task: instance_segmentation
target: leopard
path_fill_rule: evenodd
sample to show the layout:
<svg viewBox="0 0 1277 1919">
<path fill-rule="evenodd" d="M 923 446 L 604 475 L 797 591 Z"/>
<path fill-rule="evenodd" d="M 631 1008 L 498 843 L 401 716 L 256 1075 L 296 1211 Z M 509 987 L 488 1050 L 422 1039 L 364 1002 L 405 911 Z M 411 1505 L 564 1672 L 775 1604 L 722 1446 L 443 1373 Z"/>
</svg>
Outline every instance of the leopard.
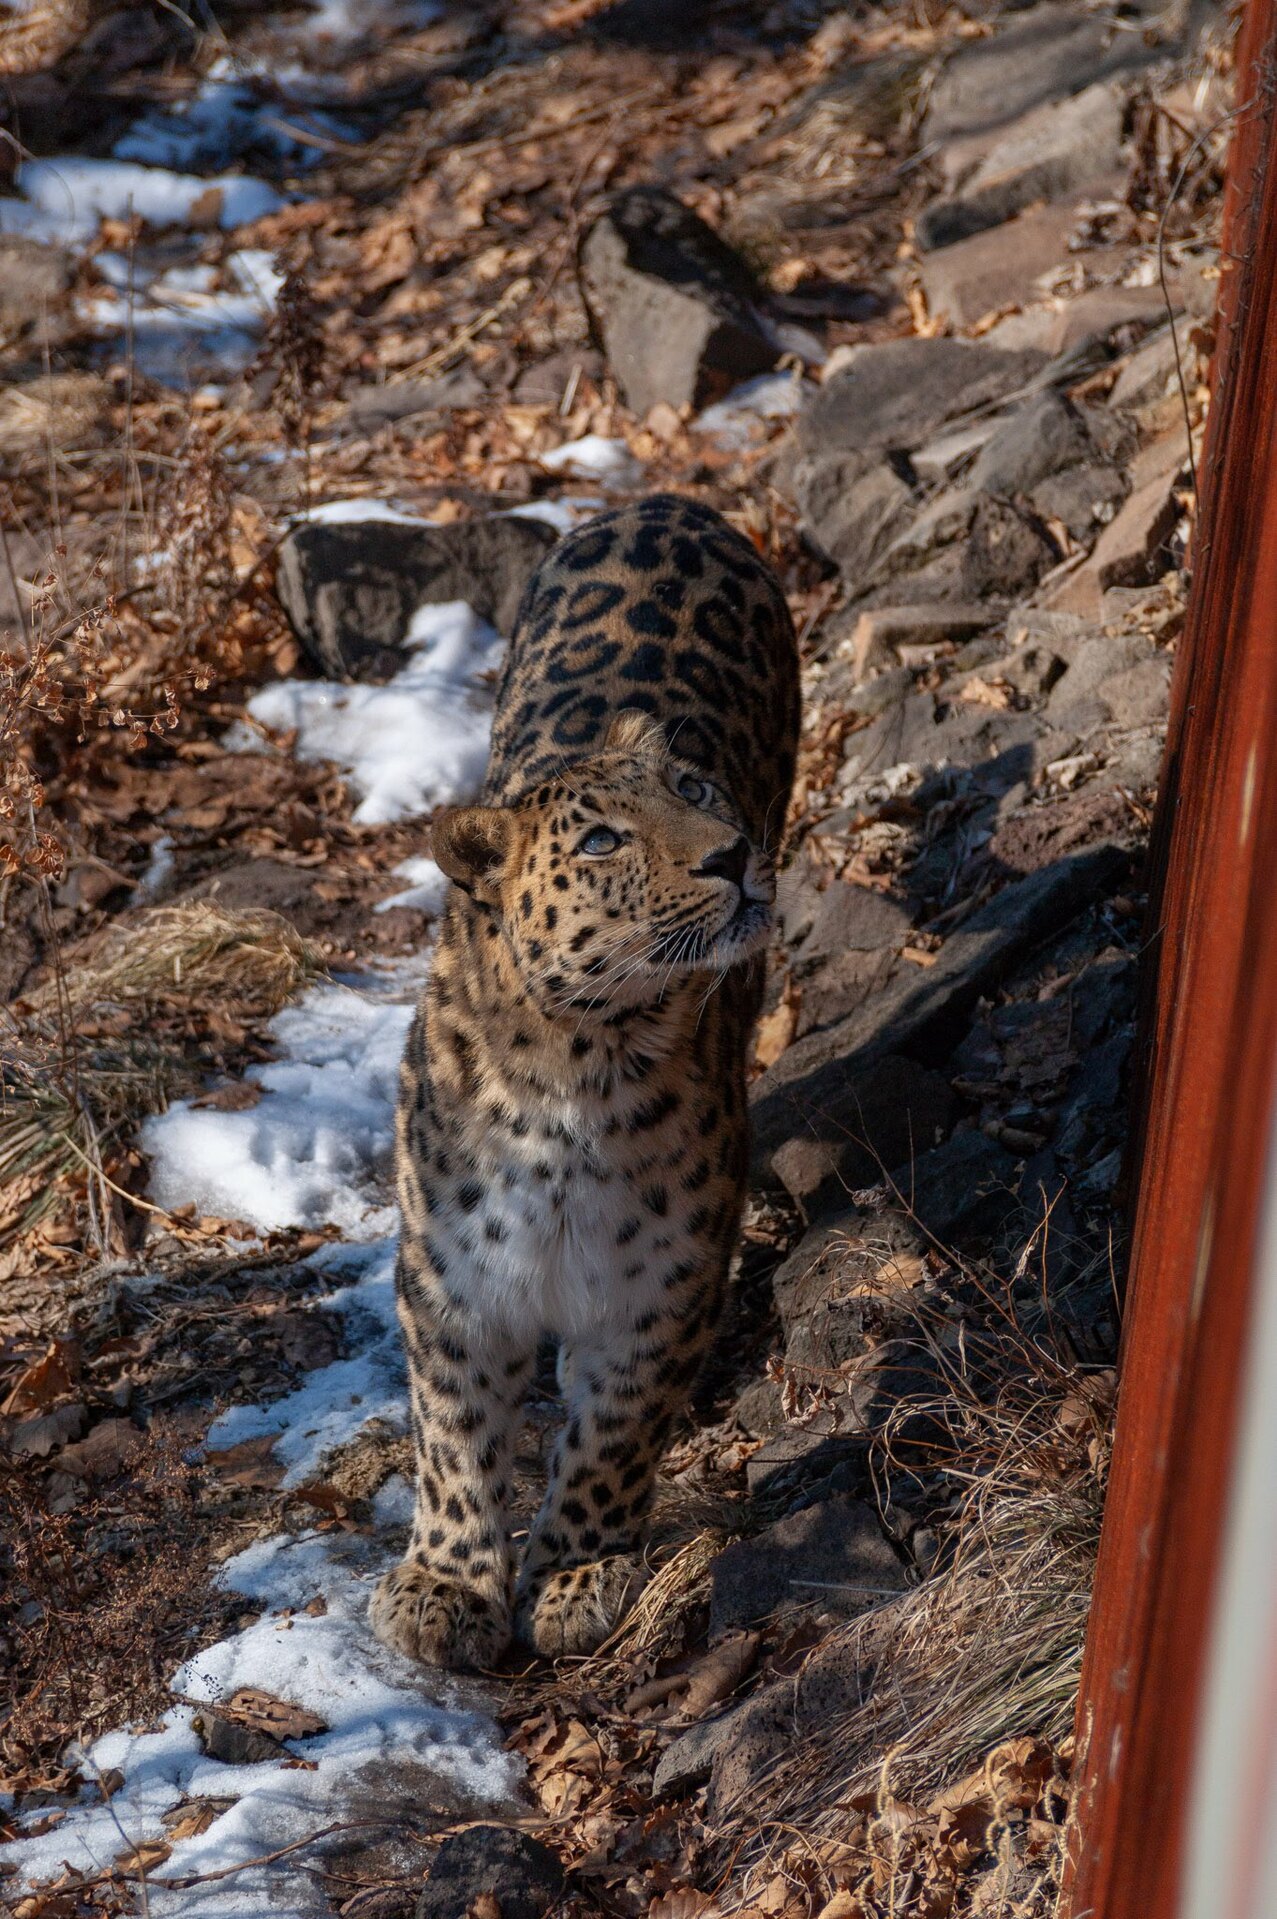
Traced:
<svg viewBox="0 0 1277 1919">
<path fill-rule="evenodd" d="M 475 804 L 444 808 L 430 822 L 431 853 L 450 883 L 427 983 L 405 1047 L 397 1112 L 397 1307 L 407 1359 L 416 1487 L 408 1550 L 375 1588 L 370 1621 L 384 1643 L 432 1667 L 489 1671 L 515 1643 L 551 1660 L 594 1652 L 622 1622 L 650 1575 L 643 1534 L 660 1460 L 720 1321 L 746 1196 L 749 1155 L 747 1085 L 752 1033 L 762 1002 L 779 851 L 794 776 L 800 717 L 798 643 L 782 587 L 754 544 L 704 503 L 659 493 L 591 518 L 553 547 L 526 589 L 498 683 L 487 771 Z M 508 1508 L 523 1404 L 543 1342 L 556 1341 L 564 1411 L 544 1493 L 515 1575 Z"/>
</svg>

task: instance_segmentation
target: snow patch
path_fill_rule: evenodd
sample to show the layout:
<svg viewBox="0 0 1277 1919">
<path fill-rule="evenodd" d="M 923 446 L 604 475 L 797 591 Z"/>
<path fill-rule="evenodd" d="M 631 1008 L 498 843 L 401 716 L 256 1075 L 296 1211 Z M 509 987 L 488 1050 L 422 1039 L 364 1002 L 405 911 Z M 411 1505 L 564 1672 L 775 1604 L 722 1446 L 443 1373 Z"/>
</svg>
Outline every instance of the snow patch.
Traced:
<svg viewBox="0 0 1277 1919">
<path fill-rule="evenodd" d="M 413 525 L 428 525 L 435 524 L 423 515 L 397 502 L 380 500 L 369 497 L 339 499 L 312 506 L 303 519 L 311 523 L 343 524 L 374 521 Z"/>
<path fill-rule="evenodd" d="M 719 402 L 705 410 L 694 423 L 695 430 L 708 434 L 725 448 L 742 449 L 766 437 L 767 421 L 792 415 L 801 409 L 807 389 L 801 375 L 795 371 L 762 375 L 738 385 Z"/>
<path fill-rule="evenodd" d="M 393 870 L 395 875 L 410 880 L 409 887 L 377 903 L 373 910 L 380 913 L 396 908 L 406 908 L 420 911 L 432 917 L 438 917 L 442 912 L 449 884 L 448 877 L 430 857 L 413 857 L 400 862 Z"/>
<path fill-rule="evenodd" d="M 551 471 L 598 479 L 606 484 L 621 488 L 637 486 L 642 478 L 642 466 L 623 440 L 588 434 L 574 442 L 570 442 L 539 456 L 541 465 Z"/>
<path fill-rule="evenodd" d="M 386 1230 L 387 1215 L 374 1181 L 390 1154 L 399 1063 L 425 970 L 421 961 L 387 974 L 362 992 L 339 984 L 317 986 L 276 1016 L 269 1027 L 283 1057 L 251 1069 L 247 1077 L 264 1091 L 254 1107 L 229 1113 L 179 1100 L 144 1124 L 140 1143 L 151 1160 L 151 1193 L 162 1206 L 194 1203 L 201 1214 L 244 1220 L 264 1231 L 329 1224 L 363 1239 Z"/>
<path fill-rule="evenodd" d="M 407 660 L 400 672 L 384 686 L 291 680 L 267 686 L 248 702 L 248 714 L 264 727 L 295 734 L 294 750 L 303 760 L 330 760 L 347 770 L 363 797 L 353 816 L 358 823 L 377 824 L 428 811 L 439 805 L 474 796 L 485 770 L 492 714 L 491 676 L 500 664 L 505 642 L 462 601 L 420 607 L 413 617 L 406 640 Z M 241 729 L 230 742 L 239 747 L 258 745 Z"/>
<path fill-rule="evenodd" d="M 16 180 L 22 199 L 0 199 L 0 232 L 24 233 L 40 240 L 73 244 L 92 240 L 102 218 L 125 219 L 134 213 L 154 227 L 187 226 L 198 201 L 216 192 L 217 202 L 208 201 L 216 225 L 228 231 L 281 209 L 284 198 L 265 182 L 247 175 L 197 176 L 115 159 L 66 156 L 25 161 Z"/>
<path fill-rule="evenodd" d="M 266 1867 L 236 1868 L 314 1833 L 335 1819 L 408 1813 L 441 1789 L 458 1795 L 476 1815 L 510 1809 L 522 1772 L 490 1718 L 460 1705 L 456 1682 L 414 1666 L 375 1642 L 367 1623 L 368 1598 L 388 1556 L 376 1542 L 359 1536 L 307 1534 L 258 1540 L 222 1567 L 218 1583 L 269 1610 L 244 1630 L 193 1656 L 175 1672 L 170 1685 L 180 1698 L 154 1731 L 117 1730 L 95 1742 L 84 1768 L 94 1779 L 117 1770 L 123 1781 L 107 1806 L 92 1786 L 51 1832 L 6 1846 L 5 1855 L 28 1885 L 57 1877 L 65 1863 L 86 1872 L 100 1870 L 131 1847 L 163 1836 L 163 1815 L 187 1799 L 235 1799 L 204 1832 L 176 1842 L 168 1859 L 149 1874 L 149 1910 L 158 1919 L 198 1913 L 205 1919 L 264 1919 L 280 1910 L 299 1915 L 329 1911 L 305 1866 L 313 1853 Z M 193 1723 L 201 1705 L 217 1705 L 241 1687 L 255 1687 L 323 1718 L 327 1731 L 286 1745 L 305 1770 L 274 1760 L 232 1767 L 205 1756 Z M 351 1294 L 388 1285 L 389 1248 L 380 1250 Z M 400 1478 L 378 1497 L 379 1517 L 402 1516 L 408 1490 Z M 232 1877 L 178 1889 L 163 1882 L 230 1870 Z M 320 1597 L 326 1609 L 315 1615 L 302 1609 Z"/>
</svg>

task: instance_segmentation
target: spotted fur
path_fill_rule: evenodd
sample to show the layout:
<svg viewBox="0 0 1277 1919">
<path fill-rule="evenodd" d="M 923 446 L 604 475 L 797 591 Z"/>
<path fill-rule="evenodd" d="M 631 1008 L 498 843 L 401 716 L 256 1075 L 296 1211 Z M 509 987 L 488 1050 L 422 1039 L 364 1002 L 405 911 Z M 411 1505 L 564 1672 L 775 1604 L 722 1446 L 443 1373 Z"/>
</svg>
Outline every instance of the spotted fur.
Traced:
<svg viewBox="0 0 1277 1919">
<path fill-rule="evenodd" d="M 442 814 L 433 826 L 434 855 L 453 882 L 431 978 L 406 1050 L 398 1119 L 399 1309 L 409 1360 L 418 1499 L 408 1555 L 378 1586 L 372 1618 L 383 1639 L 424 1661 L 457 1667 L 490 1666 L 514 1633 L 545 1654 L 584 1653 L 601 1643 L 643 1583 L 642 1524 L 661 1451 L 718 1320 L 744 1196 L 748 1145 L 744 1072 L 774 894 L 774 856 L 792 780 L 798 721 L 797 659 L 792 624 L 774 576 L 716 513 L 668 495 L 602 515 L 561 543 L 531 582 L 499 691 L 483 804 Z M 514 1435 L 538 1340 L 557 1334 L 567 1415 L 514 1592 L 506 1520 Z"/>
</svg>

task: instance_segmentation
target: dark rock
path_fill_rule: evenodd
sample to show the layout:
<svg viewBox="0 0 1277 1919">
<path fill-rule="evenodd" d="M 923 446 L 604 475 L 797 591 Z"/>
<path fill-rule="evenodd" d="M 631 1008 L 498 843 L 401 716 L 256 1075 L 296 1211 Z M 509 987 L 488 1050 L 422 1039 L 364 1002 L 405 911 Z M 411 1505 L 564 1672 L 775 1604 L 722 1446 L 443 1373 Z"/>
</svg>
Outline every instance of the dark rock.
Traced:
<svg viewBox="0 0 1277 1919">
<path fill-rule="evenodd" d="M 918 600 L 1009 601 L 1029 591 L 1060 556 L 1036 515 L 1005 498 L 958 486 L 940 494 L 890 546 L 879 561 L 878 574 L 886 583 L 874 591 Z"/>
<path fill-rule="evenodd" d="M 1049 391 L 1035 395 L 1006 421 L 983 447 L 968 476 L 968 485 L 996 494 L 1029 494 L 1040 481 L 1061 470 L 1095 456 L 1095 448 L 1078 409 L 1056 393 Z"/>
<path fill-rule="evenodd" d="M 1126 481 L 1120 469 L 1106 462 L 1092 461 L 1073 466 L 1044 480 L 1033 490 L 1032 501 L 1035 508 L 1045 519 L 1060 520 L 1076 540 L 1085 541 L 1094 537 L 1096 522 L 1109 520 L 1126 495 Z"/>
<path fill-rule="evenodd" d="M 1041 4 L 1011 16 L 1012 23 L 987 39 L 965 42 L 948 63 L 932 90 L 923 129 L 925 139 L 938 140 L 1006 125 L 1042 103 L 1078 93 L 1110 75 L 1142 67 L 1159 56 L 1148 34 L 1116 31 L 1104 15 L 1068 5 Z"/>
<path fill-rule="evenodd" d="M 920 1224 L 938 1241 L 945 1245 L 960 1236 L 966 1241 L 994 1233 L 1018 1208 L 1015 1159 L 1005 1148 L 976 1129 L 957 1132 L 946 1142 L 892 1173 L 893 1184 L 908 1198 Z"/>
<path fill-rule="evenodd" d="M 714 1822 L 722 1821 L 754 1792 L 769 1775 L 773 1777 L 790 1765 L 796 1735 L 795 1712 L 797 1688 L 795 1679 L 787 1678 L 772 1683 L 749 1699 L 731 1715 L 731 1737 L 718 1741 L 711 1761 L 709 1805 Z"/>
<path fill-rule="evenodd" d="M 797 422 L 799 449 L 810 454 L 863 453 L 890 448 L 909 450 L 931 439 L 946 422 L 998 402 L 1023 389 L 1045 363 L 1045 356 L 1035 351 L 1005 353 L 982 343 L 946 338 L 911 338 L 855 347 L 811 399 Z"/>
<path fill-rule="evenodd" d="M 787 1116 L 765 1110 L 754 1150 L 765 1155 L 770 1174 L 810 1216 L 817 1217 L 849 1190 L 874 1184 L 884 1165 L 892 1165 L 919 1145 L 928 1145 L 950 1124 L 955 1106 L 951 1089 L 944 1077 L 908 1058 L 890 1054 L 869 1062 L 828 1092 L 833 1104 L 800 1117 L 791 1107 Z M 894 982 L 864 1003 L 863 1012 L 871 1017 L 878 998 L 892 999 Z M 825 1031 L 836 1031 L 859 1016 L 854 1011 Z M 817 1033 L 794 1044 L 800 1047 L 820 1040 Z"/>
<path fill-rule="evenodd" d="M 464 600 L 502 632 L 510 633 L 526 583 L 558 536 L 543 522 L 519 516 L 493 516 L 439 527 L 376 521 L 306 523 L 291 532 L 280 548 L 277 579 L 278 595 L 300 642 L 315 665 L 331 678 L 380 681 L 390 678 L 403 665 L 401 646 L 413 614 L 422 604 Z"/>
<path fill-rule="evenodd" d="M 906 1047 L 923 1061 L 942 1059 L 976 1000 L 1036 948 L 1048 941 L 1111 886 L 1126 869 L 1127 857 L 1120 847 L 1107 843 L 1060 859 L 1001 890 L 946 940 L 935 964 L 919 977 L 913 969 L 895 976 L 873 1000 L 818 1032 L 796 1042 L 751 1088 L 757 1178 L 765 1185 L 785 1184 L 773 1160 L 785 1145 L 825 1156 L 829 1184 L 807 1177 L 809 1216 L 818 1198 L 825 1209 L 843 1190 L 836 1174 L 845 1153 L 857 1170 L 849 1185 L 868 1185 L 876 1174 L 863 1172 L 849 1136 L 862 1132 L 867 1093 L 888 1098 L 892 1073 L 879 1074 L 888 1056 Z M 907 1148 L 883 1159 L 897 1165 Z M 914 1129 L 914 1146 L 927 1136 Z"/>
<path fill-rule="evenodd" d="M 1177 378 L 1176 339 L 1169 324 L 1143 342 L 1128 358 L 1109 394 L 1109 405 L 1119 408 L 1139 408 L 1176 390 Z M 1181 345 L 1179 358 L 1182 365 L 1183 349 Z"/>
<path fill-rule="evenodd" d="M 925 250 L 941 248 L 997 225 L 1037 202 L 1066 199 L 1116 171 L 1119 161 L 1123 112 L 1122 92 L 1110 83 L 1091 86 L 1072 99 L 1051 100 L 1033 109 L 1007 131 L 964 176 L 960 192 L 929 204 L 914 223 L 918 245 Z"/>
<path fill-rule="evenodd" d="M 746 1480 L 750 1495 L 765 1492 L 771 1497 L 799 1490 L 806 1502 L 843 1493 L 868 1494 L 871 1488 L 867 1436 L 857 1433 L 827 1433 L 805 1426 L 786 1425 L 769 1438 L 746 1462 Z"/>
<path fill-rule="evenodd" d="M 905 1569 L 883 1533 L 873 1508 L 863 1501 L 842 1496 L 789 1515 L 754 1537 L 730 1545 L 712 1562 L 709 1631 L 711 1642 L 734 1627 L 755 1624 L 780 1611 L 815 1608 L 850 1616 L 872 1608 L 885 1594 L 905 1589 Z"/>
<path fill-rule="evenodd" d="M 466 1919 L 479 1895 L 493 1894 L 499 1902 L 502 1919 L 541 1919 L 558 1908 L 565 1895 L 564 1871 L 556 1855 L 545 1846 L 519 1831 L 497 1825 L 478 1825 L 443 1840 L 415 1909 L 415 1919 Z"/>
<path fill-rule="evenodd" d="M 862 1210 L 846 1205 L 811 1228 L 774 1274 L 773 1291 L 786 1337 L 786 1355 L 796 1363 L 833 1370 L 864 1353 L 866 1334 L 880 1334 L 893 1297 L 905 1294 L 920 1276 L 919 1260 L 927 1242 L 917 1226 L 899 1210 L 875 1211 L 871 1220 Z"/>
<path fill-rule="evenodd" d="M 604 370 L 604 360 L 598 349 L 583 344 L 563 348 L 525 368 L 516 378 L 513 397 L 522 404 L 560 404 L 573 381 L 585 377 L 598 381 Z"/>
<path fill-rule="evenodd" d="M 205 1753 L 214 1760 L 228 1765 L 248 1765 L 285 1759 L 289 1757 L 288 1749 L 269 1734 L 224 1716 L 207 1707 L 201 1707 L 191 1721 Z"/>
<path fill-rule="evenodd" d="M 652 1789 L 654 1798 L 673 1798 L 682 1796 L 705 1782 L 709 1777 L 715 1757 L 724 1744 L 733 1738 L 733 1727 L 740 1711 L 739 1707 L 731 1711 L 693 1725 L 684 1731 L 666 1748 L 654 1771 Z"/>
<path fill-rule="evenodd" d="M 848 950 L 873 951 L 883 946 L 899 947 L 908 937 L 911 922 L 905 908 L 892 896 L 828 875 L 828 869 L 821 869 L 806 844 L 782 877 L 778 887 L 778 911 L 787 945 L 795 949 L 799 964 L 822 963 L 832 955 Z M 823 878 L 829 882 L 822 887 L 817 883 Z"/>
<path fill-rule="evenodd" d="M 699 409 L 722 397 L 734 384 L 773 368 L 782 350 L 762 316 L 762 293 L 745 263 L 711 228 L 675 197 L 654 187 L 635 187 L 617 196 L 589 231 L 581 247 L 579 267 L 582 291 L 593 329 L 632 409 L 642 415 L 658 402 Z"/>
</svg>

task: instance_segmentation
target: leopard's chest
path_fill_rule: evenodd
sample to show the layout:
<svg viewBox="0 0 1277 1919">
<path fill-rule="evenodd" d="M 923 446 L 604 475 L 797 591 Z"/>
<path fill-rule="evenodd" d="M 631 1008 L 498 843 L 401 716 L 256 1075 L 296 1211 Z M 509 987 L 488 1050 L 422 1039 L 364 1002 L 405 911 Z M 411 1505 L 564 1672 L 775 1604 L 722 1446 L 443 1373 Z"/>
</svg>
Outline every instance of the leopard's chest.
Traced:
<svg viewBox="0 0 1277 1919">
<path fill-rule="evenodd" d="M 475 1114 L 464 1139 L 469 1182 L 461 1198 L 430 1211 L 432 1231 L 465 1267 L 467 1294 L 474 1309 L 521 1329 L 575 1334 L 645 1314 L 659 1297 L 672 1263 L 692 1245 L 689 1225 L 694 1209 L 683 1179 L 698 1132 L 713 1107 L 695 1083 L 676 1090 L 672 1065 L 667 1075 L 602 1100 L 590 1094 L 526 1099 L 508 1115 Z"/>
</svg>

